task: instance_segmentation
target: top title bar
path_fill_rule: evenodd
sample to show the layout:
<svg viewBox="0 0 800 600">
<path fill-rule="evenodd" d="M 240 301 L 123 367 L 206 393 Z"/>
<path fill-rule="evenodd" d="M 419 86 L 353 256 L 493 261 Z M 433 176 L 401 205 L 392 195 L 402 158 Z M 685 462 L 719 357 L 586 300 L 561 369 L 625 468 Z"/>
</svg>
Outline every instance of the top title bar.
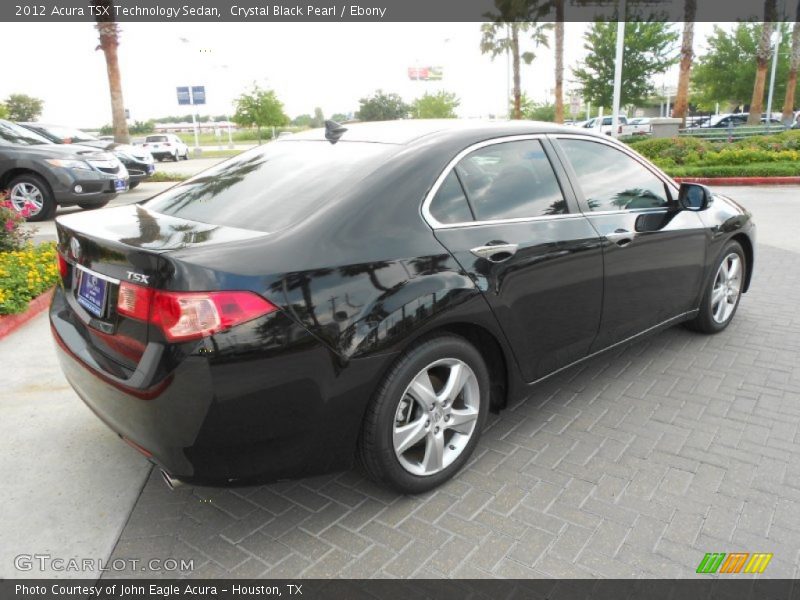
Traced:
<svg viewBox="0 0 800 600">
<path fill-rule="evenodd" d="M 226 0 L 32 0 L 3 0 L 0 4 L 0 22 L 77 22 L 111 18 L 120 22 L 356 22 L 429 22 L 552 21 L 556 19 L 556 0 L 528 0 L 522 5 L 511 0 L 357 0 L 346 3 L 341 0 L 243 0 L 239 3 Z M 711 22 L 745 20 L 764 21 L 764 3 L 751 0 L 697 0 L 695 22 Z M 628 21 L 655 21 L 684 22 L 685 0 L 627 0 L 624 19 Z M 564 22 L 578 22 L 619 19 L 620 0 L 563 0 Z M 788 15 L 778 14 L 776 20 L 793 20 Z"/>
</svg>

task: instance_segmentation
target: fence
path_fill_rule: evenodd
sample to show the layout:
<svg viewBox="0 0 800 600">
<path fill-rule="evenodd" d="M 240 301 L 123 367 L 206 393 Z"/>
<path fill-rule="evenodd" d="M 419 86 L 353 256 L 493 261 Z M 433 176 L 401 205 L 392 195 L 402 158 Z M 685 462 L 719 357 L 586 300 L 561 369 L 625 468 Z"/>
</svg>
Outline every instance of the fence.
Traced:
<svg viewBox="0 0 800 600">
<path fill-rule="evenodd" d="M 728 128 L 699 127 L 679 130 L 679 136 L 684 137 L 692 137 L 710 141 L 733 141 L 755 136 L 768 135 L 783 132 L 788 128 L 781 124 L 774 123 L 767 125 L 727 127 Z"/>
</svg>

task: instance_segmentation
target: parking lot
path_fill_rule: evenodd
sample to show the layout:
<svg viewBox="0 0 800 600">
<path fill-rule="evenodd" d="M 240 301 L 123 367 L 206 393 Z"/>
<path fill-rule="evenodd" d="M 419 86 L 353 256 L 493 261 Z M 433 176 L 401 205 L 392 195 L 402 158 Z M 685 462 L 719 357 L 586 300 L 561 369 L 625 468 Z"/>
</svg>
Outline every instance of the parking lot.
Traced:
<svg viewBox="0 0 800 600">
<path fill-rule="evenodd" d="M 83 474 L 85 494 L 120 498 L 106 542 L 113 558 L 168 558 L 194 560 L 190 577 L 433 577 L 691 577 L 706 552 L 766 552 L 775 554 L 763 577 L 797 577 L 800 529 L 800 321 L 795 306 L 800 290 L 800 242 L 792 226 L 800 187 L 722 189 L 752 210 L 759 226 L 755 278 L 731 326 L 721 335 L 706 337 L 678 327 L 559 374 L 538 387 L 530 398 L 492 417 L 472 460 L 462 473 L 436 491 L 417 497 L 401 497 L 369 482 L 358 469 L 322 477 L 263 486 L 222 489 L 186 486 L 170 492 L 153 470 L 142 488 L 143 462 L 98 424 L 63 381 L 48 395 L 80 416 L 82 444 L 96 438 L 103 447 L 125 449 L 117 455 L 94 457 L 107 467 L 120 463 L 131 473 L 93 489 L 91 471 Z M 66 507 L 50 496 L 33 504 L 48 514 L 31 523 L 65 520 L 70 510 L 80 510 L 80 497 Z M 43 316 L 31 325 L 40 329 L 41 368 L 57 370 Z M 0 417 L 0 436 L 7 441 L 14 421 Z M 105 576 L 138 577 L 141 571 L 106 572 Z M 25 521 L 23 512 L 0 525 L 7 535 L 10 522 Z M 29 406 L 30 418 L 47 420 L 47 414 Z M 18 477 L 23 487 L 36 473 L 22 471 Z M 155 184 L 143 184 L 136 193 L 153 193 Z M 58 481 L 58 464 L 49 464 L 52 481 Z M 10 471 L 8 452 L 1 453 L 0 464 Z M 12 337 L 0 343 L 0 351 L 11 351 Z M 31 510 L 22 502 L 14 502 L 10 511 Z M 25 536 L 24 527 L 16 526 L 14 536 Z M 69 465 L 71 456 L 51 458 Z"/>
</svg>

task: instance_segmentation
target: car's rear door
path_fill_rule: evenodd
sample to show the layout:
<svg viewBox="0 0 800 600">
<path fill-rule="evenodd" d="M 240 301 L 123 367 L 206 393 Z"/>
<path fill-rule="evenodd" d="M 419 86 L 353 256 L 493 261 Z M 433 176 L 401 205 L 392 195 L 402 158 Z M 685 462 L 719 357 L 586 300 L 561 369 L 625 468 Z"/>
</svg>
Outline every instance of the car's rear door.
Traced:
<svg viewBox="0 0 800 600">
<path fill-rule="evenodd" d="M 677 210 L 677 188 L 639 157 L 619 144 L 604 139 L 570 135 L 554 135 L 553 140 L 563 164 L 568 171 L 581 208 L 603 240 L 605 281 L 602 326 L 592 351 L 599 350 L 696 308 L 704 270 L 707 234 L 697 212 Z"/>
<path fill-rule="evenodd" d="M 565 173 L 554 159 L 549 142 L 542 136 L 515 136 L 483 142 L 464 150 L 441 175 L 426 201 L 423 211 L 437 238 L 455 257 L 483 292 L 513 349 L 526 380 L 533 381 L 586 355 L 598 330 L 602 303 L 602 251 L 599 237 L 579 210 L 568 187 L 562 186 L 555 172 Z"/>
</svg>

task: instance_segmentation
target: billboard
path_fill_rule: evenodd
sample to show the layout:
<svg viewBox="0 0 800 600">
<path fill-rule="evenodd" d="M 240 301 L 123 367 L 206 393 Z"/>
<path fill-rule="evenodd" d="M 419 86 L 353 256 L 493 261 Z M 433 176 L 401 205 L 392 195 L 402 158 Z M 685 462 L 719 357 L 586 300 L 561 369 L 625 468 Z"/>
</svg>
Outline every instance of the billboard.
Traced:
<svg viewBox="0 0 800 600">
<path fill-rule="evenodd" d="M 427 66 L 423 67 L 408 67 L 408 76 L 410 80 L 425 81 L 437 81 L 443 79 L 443 70 L 441 66 Z"/>
</svg>

